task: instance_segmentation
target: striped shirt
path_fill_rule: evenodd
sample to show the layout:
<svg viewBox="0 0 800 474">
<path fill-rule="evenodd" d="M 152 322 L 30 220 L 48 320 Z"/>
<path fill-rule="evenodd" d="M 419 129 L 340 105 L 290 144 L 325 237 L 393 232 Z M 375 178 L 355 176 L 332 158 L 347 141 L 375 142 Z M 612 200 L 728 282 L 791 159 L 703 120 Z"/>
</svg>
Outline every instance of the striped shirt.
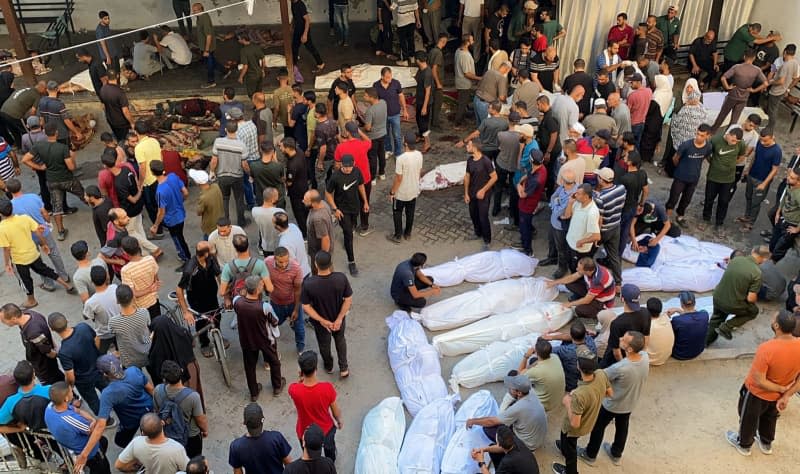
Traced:
<svg viewBox="0 0 800 474">
<path fill-rule="evenodd" d="M 111 317 L 108 324 L 109 328 L 116 338 L 116 343 L 119 350 L 121 364 L 126 368 L 135 366 L 141 368 L 147 367 L 149 360 L 149 352 L 151 344 L 149 327 L 150 319 L 148 311 L 142 308 L 138 308 L 133 314 L 126 316 L 120 314 Z"/>
<path fill-rule="evenodd" d="M 158 275 L 159 267 L 155 260 L 152 256 L 141 257 L 138 261 L 131 261 L 124 265 L 120 271 L 121 281 L 132 288 L 134 294 L 145 291 L 149 288 L 154 287 L 154 283 L 158 280 Z M 135 305 L 139 308 L 148 308 L 153 305 L 158 301 L 158 289 L 154 288 L 153 290 L 134 298 Z"/>
<path fill-rule="evenodd" d="M 626 190 L 624 186 L 617 184 L 604 189 L 598 192 L 594 199 L 600 213 L 601 219 L 601 232 L 609 231 L 618 227 L 621 221 L 621 215 L 626 199 Z"/>
<path fill-rule="evenodd" d="M 615 281 L 609 270 L 605 267 L 598 264 L 595 272 L 591 277 L 583 276 L 588 289 L 588 294 L 594 295 L 594 300 L 602 303 L 608 308 L 614 307 L 615 298 Z"/>
<path fill-rule="evenodd" d="M 242 161 L 247 159 L 247 149 L 244 143 L 237 139 L 232 139 L 225 137 L 215 139 L 212 150 L 212 155 L 217 156 L 217 165 L 215 171 L 216 177 L 228 177 L 241 178 L 243 175 Z"/>
<path fill-rule="evenodd" d="M 45 410 L 44 418 L 48 429 L 58 443 L 62 445 L 71 451 L 78 453 L 82 451 L 88 442 L 91 431 L 91 422 L 85 418 L 80 414 L 70 405 L 65 410 L 60 412 L 55 410 L 54 406 L 51 403 Z M 88 454 L 88 459 L 92 459 L 97 453 L 100 448 L 100 443 L 97 443 L 94 447 Z"/>
<path fill-rule="evenodd" d="M 236 134 L 237 139 L 245 145 L 246 151 L 245 157 L 249 161 L 258 160 L 262 157 L 259 150 L 258 137 L 258 130 L 255 124 L 251 121 L 241 121 L 239 124 Z"/>
</svg>

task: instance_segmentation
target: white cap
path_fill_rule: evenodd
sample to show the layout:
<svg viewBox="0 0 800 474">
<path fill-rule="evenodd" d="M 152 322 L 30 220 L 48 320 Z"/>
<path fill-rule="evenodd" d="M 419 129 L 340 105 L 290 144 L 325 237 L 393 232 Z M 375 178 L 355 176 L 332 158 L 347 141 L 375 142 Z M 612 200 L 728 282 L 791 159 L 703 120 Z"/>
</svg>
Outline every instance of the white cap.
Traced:
<svg viewBox="0 0 800 474">
<path fill-rule="evenodd" d="M 188 172 L 189 177 L 198 184 L 207 184 L 209 181 L 209 175 L 205 170 L 190 169 Z"/>
<path fill-rule="evenodd" d="M 570 126 L 571 129 L 582 135 L 585 130 L 585 128 L 580 122 L 576 122 Z"/>
<path fill-rule="evenodd" d="M 533 127 L 529 124 L 523 124 L 515 127 L 515 131 L 526 137 L 533 137 L 534 133 Z"/>
</svg>

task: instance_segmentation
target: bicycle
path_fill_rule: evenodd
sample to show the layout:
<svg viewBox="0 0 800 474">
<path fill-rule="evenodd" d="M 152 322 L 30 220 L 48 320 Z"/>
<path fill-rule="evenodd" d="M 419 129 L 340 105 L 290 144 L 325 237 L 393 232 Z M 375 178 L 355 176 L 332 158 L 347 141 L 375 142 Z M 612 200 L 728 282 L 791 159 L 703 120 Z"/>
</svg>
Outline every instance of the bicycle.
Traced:
<svg viewBox="0 0 800 474">
<path fill-rule="evenodd" d="M 222 307 L 205 313 L 200 313 L 187 306 L 189 311 L 194 315 L 196 321 L 205 319 L 208 323 L 204 328 L 198 331 L 193 331 L 194 327 L 188 323 L 181 313 L 180 305 L 177 304 L 177 295 L 173 292 L 168 295 L 169 300 L 176 303 L 175 308 L 170 308 L 161 303 L 163 313 L 168 315 L 176 324 L 189 330 L 192 334 L 193 338 L 196 338 L 207 331 L 214 359 L 219 363 L 225 385 L 230 388 L 232 383 L 232 377 L 227 364 L 227 353 L 224 339 L 221 332 L 214 323 L 215 318 L 228 310 Z"/>
</svg>

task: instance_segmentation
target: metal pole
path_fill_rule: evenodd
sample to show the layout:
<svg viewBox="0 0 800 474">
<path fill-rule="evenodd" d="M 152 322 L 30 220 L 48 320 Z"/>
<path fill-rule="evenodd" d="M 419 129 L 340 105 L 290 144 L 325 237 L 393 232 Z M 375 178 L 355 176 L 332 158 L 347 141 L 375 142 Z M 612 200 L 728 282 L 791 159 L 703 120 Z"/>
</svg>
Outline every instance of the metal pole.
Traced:
<svg viewBox="0 0 800 474">
<path fill-rule="evenodd" d="M 288 2 L 291 0 L 280 0 L 280 10 L 282 29 L 282 34 L 284 49 L 284 55 L 286 59 L 286 65 L 289 75 L 289 83 L 290 85 L 294 83 L 294 75 L 293 70 L 294 60 L 292 50 L 291 27 L 289 21 L 289 11 Z"/>
<path fill-rule="evenodd" d="M 36 82 L 35 75 L 33 67 L 30 61 L 29 51 L 25 42 L 25 37 L 22 33 L 16 13 L 11 4 L 10 0 L 0 0 L 0 10 L 2 10 L 3 15 L 12 44 L 18 59 L 21 59 L 21 68 L 26 82 L 31 86 Z"/>
</svg>

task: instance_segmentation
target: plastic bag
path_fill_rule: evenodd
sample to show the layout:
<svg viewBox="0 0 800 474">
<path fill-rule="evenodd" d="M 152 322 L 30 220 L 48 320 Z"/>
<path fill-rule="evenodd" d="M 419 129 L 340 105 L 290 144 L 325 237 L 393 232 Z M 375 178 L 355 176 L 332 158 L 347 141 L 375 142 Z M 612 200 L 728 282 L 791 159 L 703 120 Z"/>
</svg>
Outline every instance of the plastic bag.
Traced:
<svg viewBox="0 0 800 474">
<path fill-rule="evenodd" d="M 398 466 L 400 474 L 439 474 L 443 455 L 455 428 L 453 404 L 457 399 L 456 394 L 434 401 L 422 408 L 412 422 L 406 435 L 398 459 Z"/>
<path fill-rule="evenodd" d="M 402 402 L 399 397 L 389 397 L 382 401 L 368 412 L 363 421 L 360 443 L 357 451 L 354 474 L 398 474 L 397 460 L 401 448 L 406 426 L 405 415 Z"/>
<path fill-rule="evenodd" d="M 466 429 L 466 420 L 470 418 L 497 416 L 498 412 L 498 404 L 488 390 L 481 390 L 470 396 L 459 408 L 455 416 L 455 431 L 448 444 L 443 457 L 441 467 L 441 474 L 452 474 L 475 473 L 480 471 L 476 462 L 471 457 L 471 449 L 489 445 L 495 441 L 487 439 L 481 426 L 474 426 L 470 429 Z"/>
</svg>

